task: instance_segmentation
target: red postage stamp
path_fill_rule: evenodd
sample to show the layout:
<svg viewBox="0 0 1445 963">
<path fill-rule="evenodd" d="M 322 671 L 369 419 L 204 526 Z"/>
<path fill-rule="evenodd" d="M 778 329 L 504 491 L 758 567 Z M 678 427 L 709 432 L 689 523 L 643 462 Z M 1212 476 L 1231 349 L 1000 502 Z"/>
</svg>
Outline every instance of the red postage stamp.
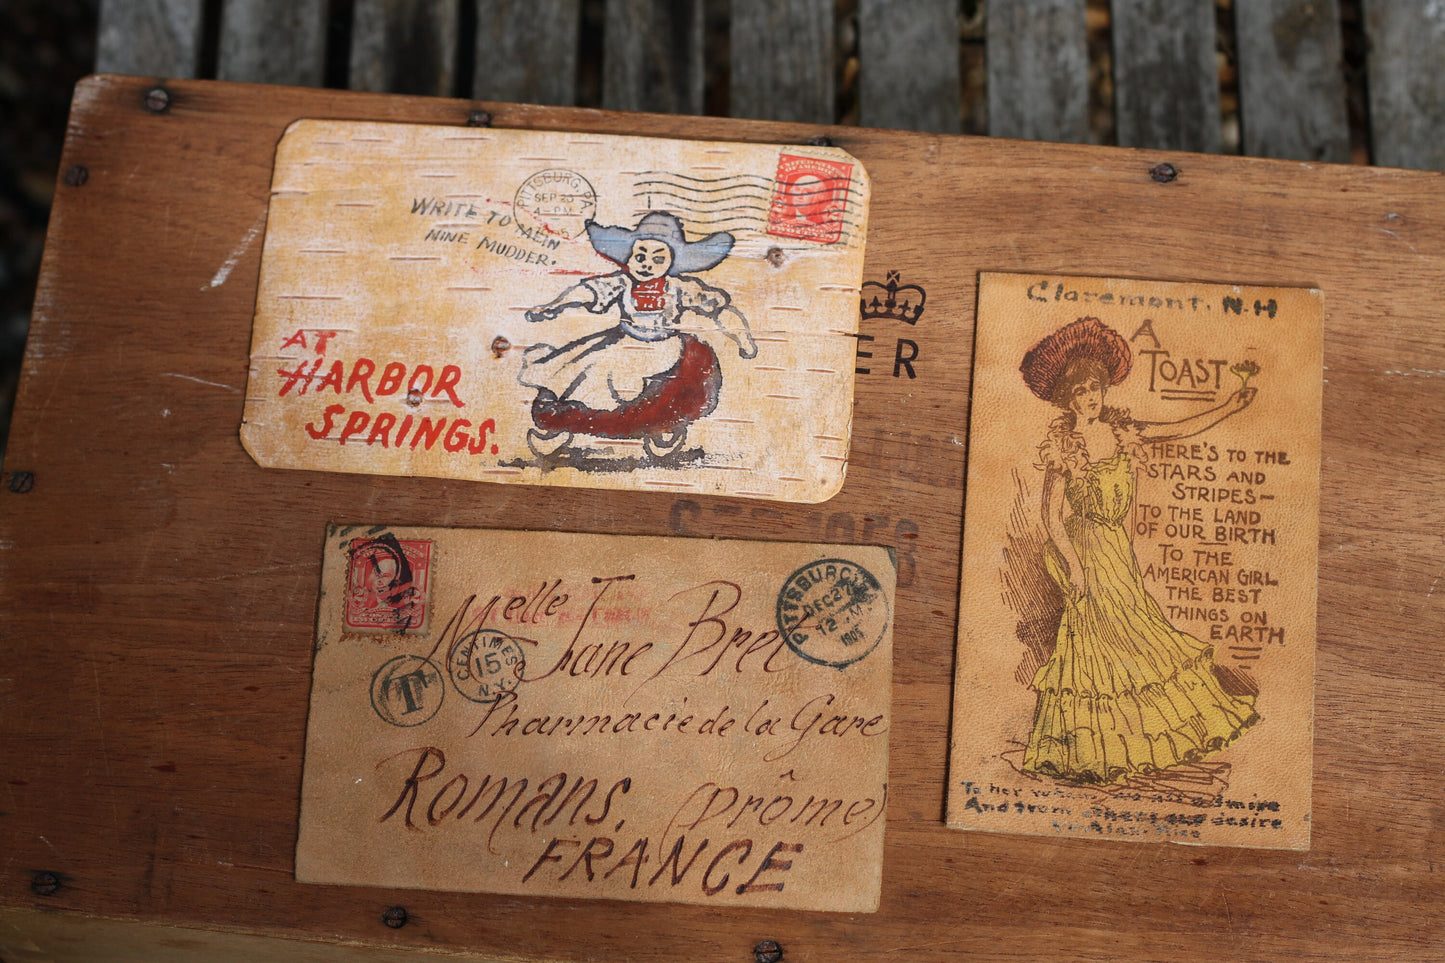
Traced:
<svg viewBox="0 0 1445 963">
<path fill-rule="evenodd" d="M 420 630 L 426 625 L 429 572 L 432 555 L 432 542 L 428 540 L 399 540 L 388 531 L 382 534 L 351 540 L 348 550 L 347 594 L 344 616 L 345 628 L 366 631 L 399 632 Z"/>
<path fill-rule="evenodd" d="M 831 244 L 841 239 L 852 177 L 853 164 L 782 153 L 779 159 L 771 201 L 767 230 L 769 234 Z"/>
</svg>

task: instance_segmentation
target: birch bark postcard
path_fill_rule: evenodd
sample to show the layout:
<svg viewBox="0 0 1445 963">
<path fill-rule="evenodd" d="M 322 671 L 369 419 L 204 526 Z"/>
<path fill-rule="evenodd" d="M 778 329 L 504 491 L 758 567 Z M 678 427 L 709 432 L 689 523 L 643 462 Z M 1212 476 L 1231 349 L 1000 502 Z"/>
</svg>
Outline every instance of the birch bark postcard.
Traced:
<svg viewBox="0 0 1445 963">
<path fill-rule="evenodd" d="M 378 526 L 332 526 L 326 535 L 295 874 L 301 882 L 871 913 L 878 907 L 887 801 L 895 567 L 889 551 L 877 547 Z"/>
<path fill-rule="evenodd" d="M 947 821 L 952 827 L 1090 838 L 1307 849 L 1309 840 L 1324 300 L 1318 290 L 986 272 L 980 277 Z"/>
<path fill-rule="evenodd" d="M 808 502 L 824 501 L 842 487 L 849 452 L 855 347 L 870 184 L 860 163 L 841 150 L 548 132 L 309 120 L 292 124 L 277 149 L 255 318 L 242 441 L 260 465 L 274 467 L 740 496 Z"/>
</svg>

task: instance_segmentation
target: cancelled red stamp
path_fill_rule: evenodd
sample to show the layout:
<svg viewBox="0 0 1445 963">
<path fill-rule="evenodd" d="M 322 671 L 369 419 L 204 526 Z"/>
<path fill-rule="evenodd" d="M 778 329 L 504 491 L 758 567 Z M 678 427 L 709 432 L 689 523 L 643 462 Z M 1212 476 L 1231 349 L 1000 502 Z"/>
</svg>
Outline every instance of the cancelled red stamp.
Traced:
<svg viewBox="0 0 1445 963">
<path fill-rule="evenodd" d="M 374 536 L 352 539 L 348 548 L 347 590 L 344 618 L 345 628 L 353 630 L 388 632 L 402 632 L 422 629 L 426 625 L 429 572 L 432 556 L 432 542 L 428 540 L 399 540 L 388 531 Z"/>
<path fill-rule="evenodd" d="M 853 164 L 788 154 L 781 154 L 779 159 L 770 206 L 767 230 L 768 234 L 832 244 L 841 239 L 852 180 Z"/>
</svg>

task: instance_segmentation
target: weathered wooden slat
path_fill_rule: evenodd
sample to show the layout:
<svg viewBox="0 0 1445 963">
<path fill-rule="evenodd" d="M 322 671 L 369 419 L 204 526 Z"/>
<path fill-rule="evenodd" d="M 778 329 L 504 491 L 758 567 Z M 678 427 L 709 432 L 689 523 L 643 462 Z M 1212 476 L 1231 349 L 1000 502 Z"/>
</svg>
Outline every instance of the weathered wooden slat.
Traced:
<svg viewBox="0 0 1445 963">
<path fill-rule="evenodd" d="M 218 78 L 227 80 L 309 86 L 319 86 L 323 83 L 326 42 L 326 0 L 225 0 L 221 20 Z"/>
<path fill-rule="evenodd" d="M 350 57 L 349 87 L 360 90 L 444 96 L 453 94 L 457 48 L 458 0 L 355 0 Z"/>
<path fill-rule="evenodd" d="M 98 25 L 96 71 L 168 77 L 195 77 L 199 63 L 202 27 L 202 0 L 107 0 L 101 6 Z"/>
<path fill-rule="evenodd" d="M 959 133 L 961 124 L 961 99 L 958 39 L 958 6 L 955 0 L 861 0 L 859 7 L 859 72 L 860 123 L 867 126 L 950 133 Z"/>
<path fill-rule="evenodd" d="M 1365 5 L 1365 25 L 1370 47 L 1368 73 L 1373 162 L 1385 166 L 1445 170 L 1445 4 L 1437 0 L 1369 0 Z"/>
<path fill-rule="evenodd" d="M 606 5 L 603 39 L 602 98 L 603 108 L 679 114 L 701 114 L 703 107 L 704 62 L 703 57 L 703 9 L 701 0 L 610 0 Z"/>
<path fill-rule="evenodd" d="M 1254 156 L 1346 163 L 1350 158 L 1349 129 L 1346 109 L 1339 13 L 1336 0 L 1250 0 L 1235 7 L 1243 153 Z"/>
<path fill-rule="evenodd" d="M 986 25 L 988 126 L 990 135 L 1023 139 L 1081 143 L 1088 141 L 1088 72 L 1084 0 L 995 0 L 989 5 Z"/>
<path fill-rule="evenodd" d="M 834 12 L 832 0 L 733 0 L 731 36 L 731 113 L 736 117 L 812 123 L 832 123 L 835 114 L 834 45 Z"/>
<path fill-rule="evenodd" d="M 1215 54 L 1216 27 L 1213 0 L 1111 0 L 1112 19 L 1116 129 L 1119 146 L 1218 153 L 1221 145 L 1218 73 Z"/>
<path fill-rule="evenodd" d="M 474 95 L 481 99 L 561 105 L 575 104 L 577 62 L 580 33 L 580 0 L 478 0 Z"/>
</svg>

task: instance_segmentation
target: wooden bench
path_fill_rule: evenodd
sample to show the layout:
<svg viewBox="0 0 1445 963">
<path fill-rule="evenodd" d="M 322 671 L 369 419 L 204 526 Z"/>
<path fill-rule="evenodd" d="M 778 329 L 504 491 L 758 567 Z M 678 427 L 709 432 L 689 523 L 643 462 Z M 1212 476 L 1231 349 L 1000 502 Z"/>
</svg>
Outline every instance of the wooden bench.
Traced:
<svg viewBox="0 0 1445 963">
<path fill-rule="evenodd" d="M 612 0 L 594 5 L 575 0 L 222 0 L 106 0 L 101 7 L 97 70 L 163 77 L 195 77 L 549 104 L 682 114 L 705 113 L 705 63 L 729 80 L 712 99 L 734 117 L 830 124 L 839 121 L 839 75 L 851 91 L 856 56 L 856 122 L 868 126 L 958 134 L 966 103 L 978 98 L 973 72 L 961 74 L 960 61 L 985 57 L 986 126 L 973 122 L 969 130 L 1004 137 L 1077 143 L 1091 141 L 1087 16 L 1103 11 L 1102 0 L 991 0 L 981 43 L 975 15 L 961 55 L 958 0 L 676 0 Z M 1340 8 L 1358 19 L 1360 0 L 1250 0 L 1233 4 L 1242 153 L 1252 156 L 1335 162 L 1352 160 Z M 1215 0 L 1111 0 L 1113 117 L 1118 146 L 1211 152 L 1221 151 L 1221 94 Z M 1445 6 L 1437 0 L 1372 0 L 1364 8 L 1371 163 L 1445 170 Z M 580 77 L 579 65 L 600 58 L 600 77 Z"/>
</svg>

